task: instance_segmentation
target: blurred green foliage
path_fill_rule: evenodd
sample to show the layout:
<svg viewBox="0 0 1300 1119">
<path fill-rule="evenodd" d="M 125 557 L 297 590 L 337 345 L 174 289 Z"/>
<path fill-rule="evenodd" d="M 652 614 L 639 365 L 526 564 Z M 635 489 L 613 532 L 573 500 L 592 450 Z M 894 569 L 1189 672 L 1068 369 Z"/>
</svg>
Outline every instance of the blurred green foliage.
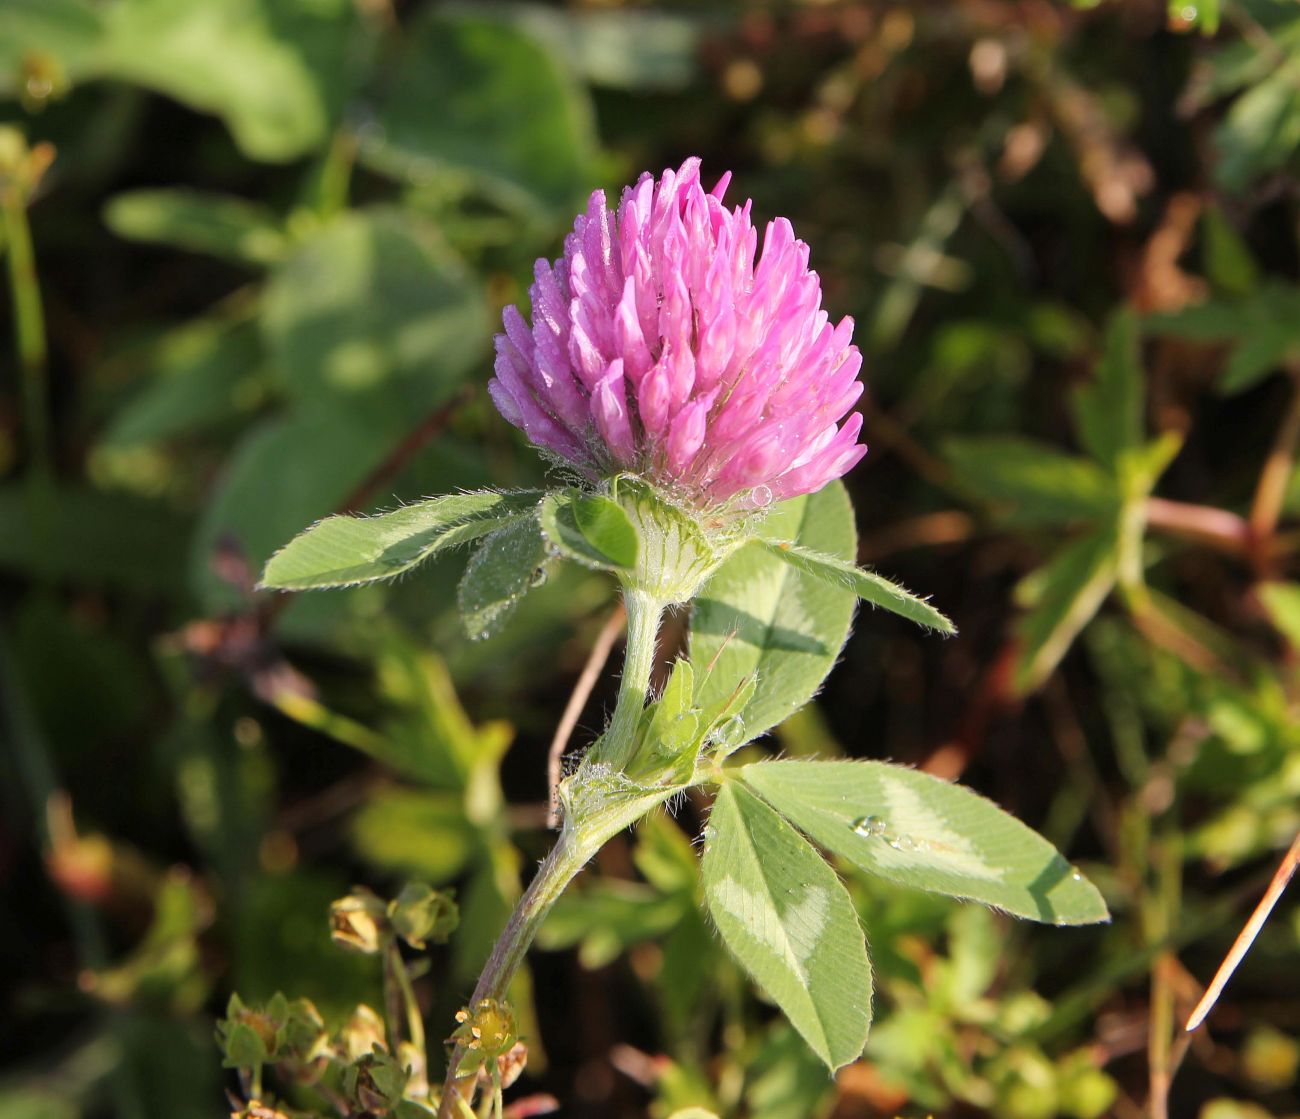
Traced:
<svg viewBox="0 0 1300 1119">
<path fill-rule="evenodd" d="M 870 938 L 879 1002 L 867 1053 L 831 1083 L 792 1028 L 753 995 L 701 915 L 697 837 L 708 807 L 692 798 L 610 846 L 555 913 L 513 995 L 530 1065 L 511 1097 L 555 1093 L 573 1115 L 861 1116 L 1293 1116 L 1299 1113 L 1300 914 L 1284 899 L 1203 1032 L 1185 1040 L 1179 1027 L 1300 825 L 1300 477 L 1300 263 L 1296 177 L 1300 139 L 1300 11 L 1284 0 L 892 3 L 441 3 L 398 0 L 0 0 L 0 169 L 6 344 L 0 359 L 0 984 L 0 1119 L 199 1119 L 228 1113 L 214 1032 L 231 998 L 312 1023 L 353 1061 L 370 1053 L 364 1091 L 392 1089 L 368 1044 L 383 1027 L 383 960 L 331 944 L 328 906 L 358 883 L 395 898 L 409 878 L 454 891 L 461 921 L 446 944 L 406 955 L 430 1030 L 432 1066 L 529 868 L 548 846 L 546 749 L 568 693 L 613 604 L 606 582 L 568 567 L 523 599 L 503 635 L 470 644 L 458 629 L 455 555 L 394 584 L 284 601 L 251 590 L 270 552 L 317 518 L 475 487 L 537 485 L 543 466 L 494 415 L 484 391 L 498 309 L 524 295 L 534 257 L 553 253 L 585 194 L 699 154 L 766 218 L 785 213 L 811 246 L 832 314 L 853 313 L 867 361 L 869 457 L 850 479 L 865 562 L 932 594 L 962 636 L 929 642 L 884 613 L 866 612 L 818 703 L 774 729 L 785 754 L 893 758 L 971 783 L 1041 830 L 1101 884 L 1116 920 L 1108 929 L 1042 930 L 841 871 Z M 602 684 L 572 741 L 584 746 L 613 697 Z M 296 1108 L 322 1105 L 291 1078 L 272 1087 Z"/>
</svg>

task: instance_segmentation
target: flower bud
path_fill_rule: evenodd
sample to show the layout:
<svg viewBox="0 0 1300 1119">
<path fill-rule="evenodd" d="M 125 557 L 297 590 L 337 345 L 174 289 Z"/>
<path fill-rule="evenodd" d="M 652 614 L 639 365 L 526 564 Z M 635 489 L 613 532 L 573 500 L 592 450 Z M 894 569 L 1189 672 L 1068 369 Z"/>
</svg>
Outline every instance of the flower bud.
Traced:
<svg viewBox="0 0 1300 1119">
<path fill-rule="evenodd" d="M 392 1054 L 377 1046 L 371 1053 L 361 1057 L 345 1070 L 343 1078 L 345 1092 L 358 1104 L 362 1111 L 383 1114 L 394 1108 L 402 1101 L 410 1073 Z"/>
<path fill-rule="evenodd" d="M 412 882 L 407 884 L 390 904 L 388 914 L 391 927 L 407 944 L 416 949 L 424 949 L 428 941 L 444 944 L 459 922 L 459 911 L 450 894 L 437 891 L 422 883 Z"/>
<path fill-rule="evenodd" d="M 300 1065 L 307 1065 L 317 1060 L 329 1045 L 323 1021 L 314 1004 L 305 999 L 290 1001 L 280 992 L 263 1006 L 251 1007 L 245 1005 L 235 993 L 228 1002 L 226 1018 L 217 1022 L 217 1041 L 225 1057 L 224 1067 L 253 1068 L 269 1063 L 291 1062 Z"/>
<path fill-rule="evenodd" d="M 379 1014 L 367 1005 L 361 1004 L 356 1007 L 348 1021 L 339 1034 L 339 1042 L 341 1050 L 347 1061 L 353 1062 L 377 1048 L 387 1048 L 385 1026 L 383 1020 Z"/>
<path fill-rule="evenodd" d="M 365 954 L 374 954 L 380 951 L 392 934 L 387 921 L 387 907 L 381 899 L 365 887 L 355 887 L 353 893 L 332 903 L 330 909 L 331 939 L 341 947 Z"/>
</svg>

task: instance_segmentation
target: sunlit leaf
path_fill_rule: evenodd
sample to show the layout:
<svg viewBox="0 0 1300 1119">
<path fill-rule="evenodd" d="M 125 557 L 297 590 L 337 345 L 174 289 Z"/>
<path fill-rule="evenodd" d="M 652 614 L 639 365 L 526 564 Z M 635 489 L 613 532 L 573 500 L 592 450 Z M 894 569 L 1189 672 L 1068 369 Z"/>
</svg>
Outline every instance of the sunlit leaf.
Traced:
<svg viewBox="0 0 1300 1119">
<path fill-rule="evenodd" d="M 448 882 L 458 874 L 472 854 L 474 847 L 472 828 L 466 819 L 460 797 L 456 795 L 392 788 L 375 792 L 352 819 L 351 828 L 353 844 L 361 857 L 379 868 L 423 878 L 436 887 Z"/>
<path fill-rule="evenodd" d="M 290 590 L 346 586 L 399 575 L 448 548 L 473 541 L 499 529 L 506 522 L 528 515 L 536 508 L 539 494 L 528 492 L 501 493 L 490 491 L 430 498 L 391 512 L 370 516 L 333 516 L 317 523 L 282 548 L 269 560 L 262 578 L 262 587 Z"/>
<path fill-rule="evenodd" d="M 1288 582 L 1271 582 L 1262 584 L 1257 588 L 1257 592 L 1268 614 L 1270 620 L 1293 648 L 1300 649 L 1300 584 Z"/>
<path fill-rule="evenodd" d="M 1214 134 L 1219 156 L 1215 169 L 1215 180 L 1228 191 L 1241 191 L 1260 175 L 1287 165 L 1300 145 L 1300 59 L 1283 55 L 1281 63 L 1268 75 L 1237 98 Z"/>
<path fill-rule="evenodd" d="M 982 902 L 1022 917 L 1059 924 L 1087 924 L 1107 919 L 1107 909 L 1098 892 L 1045 839 L 986 799 L 965 788 L 904 767 L 877 762 L 792 760 L 755 763 L 739 770 L 740 780 L 818 843 L 866 871 L 902 885 Z"/>
<path fill-rule="evenodd" d="M 744 740 L 763 734 L 809 700 L 830 671 L 846 639 L 856 603 L 856 593 L 799 570 L 770 554 L 760 543 L 743 546 L 711 578 L 693 605 L 689 650 L 697 683 L 697 705 L 707 710 L 725 705 L 746 680 L 757 677 L 757 686 L 741 714 Z M 836 482 L 811 495 L 784 502 L 771 513 L 760 530 L 767 540 L 794 542 L 813 551 L 848 562 L 855 558 L 856 536 L 851 507 L 842 485 Z"/>
<path fill-rule="evenodd" d="M 548 544 L 566 558 L 596 570 L 616 571 L 625 566 L 628 558 L 635 562 L 637 543 L 635 530 L 624 512 L 608 499 L 583 494 L 576 490 L 555 491 L 546 496 L 541 507 L 541 525 Z M 584 506 L 582 514 L 590 528 L 591 536 L 580 520 L 579 505 Z"/>
<path fill-rule="evenodd" d="M 832 556 L 821 555 L 792 543 L 764 540 L 761 544 L 768 552 L 799 570 L 832 585 L 851 589 L 857 597 L 919 624 L 947 634 L 955 633 L 952 622 L 926 601 L 917 597 L 884 577 Z"/>
<path fill-rule="evenodd" d="M 871 972 L 863 934 L 845 888 L 819 854 L 780 816 L 745 788 L 729 783 L 720 788 L 708 822 L 702 868 L 706 905 L 726 945 L 757 983 L 777 1003 L 814 1052 L 833 1070 L 856 1059 L 865 1044 L 871 1018 Z"/>
<path fill-rule="evenodd" d="M 33 61 L 66 79 L 76 81 L 89 67 L 102 35 L 101 8 L 89 0 L 6 0 L 0 7 L 0 88 L 9 97 L 20 92 L 26 70 Z"/>
<path fill-rule="evenodd" d="M 573 505 L 574 518 L 587 541 L 614 564 L 623 567 L 631 567 L 636 563 L 639 547 L 637 532 L 626 512 L 618 503 L 607 497 L 597 494 L 583 494 L 574 498 Z"/>
</svg>

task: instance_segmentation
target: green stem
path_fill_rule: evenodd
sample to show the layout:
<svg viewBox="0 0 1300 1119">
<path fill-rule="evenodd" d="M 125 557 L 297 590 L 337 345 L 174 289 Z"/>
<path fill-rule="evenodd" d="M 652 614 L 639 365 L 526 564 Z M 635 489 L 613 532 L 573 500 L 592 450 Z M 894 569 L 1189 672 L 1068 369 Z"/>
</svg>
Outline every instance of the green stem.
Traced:
<svg viewBox="0 0 1300 1119">
<path fill-rule="evenodd" d="M 594 852 L 590 844 L 583 843 L 575 829 L 567 825 L 517 905 L 480 976 L 470 1003 L 471 1008 L 486 999 L 502 999 L 546 916 L 561 894 Z M 472 1096 L 477 1073 L 461 1078 L 456 1075 L 465 1055 L 463 1047 L 458 1045 L 450 1059 L 439 1112 L 440 1119 L 454 1119 L 453 1101 L 460 1100 L 463 1094 Z"/>
<path fill-rule="evenodd" d="M 481 974 L 470 1003 L 471 1008 L 486 999 L 503 999 L 549 911 L 575 876 L 606 841 L 673 794 L 672 787 L 629 798 L 608 797 L 582 818 L 566 819 L 559 838 L 518 903 Z M 636 745 L 636 733 L 646 702 L 655 659 L 658 630 L 665 606 L 656 596 L 629 588 L 624 592 L 628 621 L 624 666 L 615 710 L 599 748 L 599 760 L 619 772 L 631 761 Z M 439 1119 L 452 1119 L 474 1090 L 477 1074 L 456 1076 L 466 1052 L 459 1045 L 450 1058 L 439 1111 Z"/>
<path fill-rule="evenodd" d="M 33 472 L 39 477 L 47 477 L 51 474 L 47 389 L 47 355 L 44 314 L 26 208 L 26 199 L 21 189 L 11 182 L 3 192 L 2 206 L 9 275 L 24 406 L 24 418 Z"/>
<path fill-rule="evenodd" d="M 422 1019 L 410 977 L 396 943 L 391 943 L 388 947 L 390 971 L 400 993 L 406 1017 L 409 1039 L 423 1060 L 427 1061 L 426 1044 Z"/>
<path fill-rule="evenodd" d="M 646 592 L 628 588 L 624 595 L 627 617 L 627 635 L 623 670 L 614 714 L 599 749 L 599 758 L 617 771 L 623 771 L 632 760 L 636 745 L 636 731 L 645 706 L 656 656 L 657 638 L 664 607 L 661 601 Z"/>
</svg>

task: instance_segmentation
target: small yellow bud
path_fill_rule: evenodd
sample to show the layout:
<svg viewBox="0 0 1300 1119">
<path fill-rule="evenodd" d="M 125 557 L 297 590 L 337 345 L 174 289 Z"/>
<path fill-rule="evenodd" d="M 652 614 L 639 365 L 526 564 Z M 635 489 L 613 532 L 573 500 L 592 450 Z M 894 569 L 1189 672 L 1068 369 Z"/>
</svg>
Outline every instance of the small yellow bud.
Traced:
<svg viewBox="0 0 1300 1119">
<path fill-rule="evenodd" d="M 332 903 L 330 909 L 331 939 L 340 947 L 366 954 L 374 954 L 380 951 L 391 936 L 385 903 L 371 891 L 363 887 L 355 887 L 353 893 Z"/>
</svg>

